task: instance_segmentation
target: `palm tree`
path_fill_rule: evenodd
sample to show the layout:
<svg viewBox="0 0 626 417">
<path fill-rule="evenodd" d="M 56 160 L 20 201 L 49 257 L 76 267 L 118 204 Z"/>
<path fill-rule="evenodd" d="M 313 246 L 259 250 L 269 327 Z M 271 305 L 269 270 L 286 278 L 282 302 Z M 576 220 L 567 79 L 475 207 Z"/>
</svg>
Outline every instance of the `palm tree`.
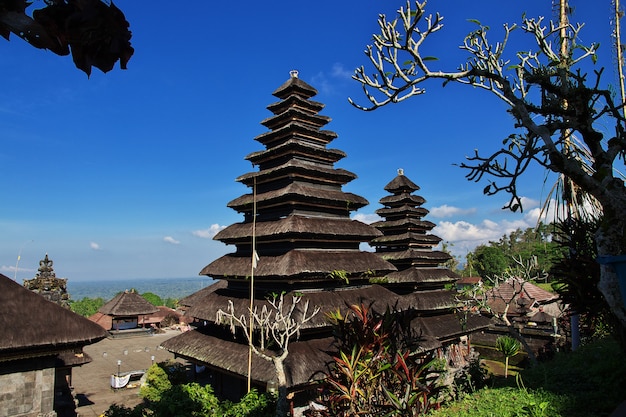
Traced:
<svg viewBox="0 0 626 417">
<path fill-rule="evenodd" d="M 504 355 L 505 359 L 505 378 L 509 377 L 508 376 L 508 370 L 509 358 L 513 357 L 520 351 L 521 347 L 520 342 L 516 339 L 512 337 L 508 336 L 501 336 L 496 339 L 496 349 Z"/>
</svg>

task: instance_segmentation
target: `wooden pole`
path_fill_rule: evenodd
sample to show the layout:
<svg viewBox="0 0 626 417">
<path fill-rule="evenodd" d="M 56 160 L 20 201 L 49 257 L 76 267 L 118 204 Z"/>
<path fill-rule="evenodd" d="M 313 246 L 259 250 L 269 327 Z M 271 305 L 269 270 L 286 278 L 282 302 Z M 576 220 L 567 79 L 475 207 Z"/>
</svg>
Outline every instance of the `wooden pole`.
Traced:
<svg viewBox="0 0 626 417">
<path fill-rule="evenodd" d="M 257 260 L 256 247 L 256 174 L 253 180 L 253 208 L 252 231 L 252 251 L 250 281 L 250 294 L 249 317 L 249 328 L 248 332 L 249 336 L 248 373 L 247 384 L 247 392 L 251 392 L 251 377 L 252 359 L 253 351 L 252 347 L 253 339 L 253 317 L 254 295 L 254 271 L 256 267 Z"/>
</svg>

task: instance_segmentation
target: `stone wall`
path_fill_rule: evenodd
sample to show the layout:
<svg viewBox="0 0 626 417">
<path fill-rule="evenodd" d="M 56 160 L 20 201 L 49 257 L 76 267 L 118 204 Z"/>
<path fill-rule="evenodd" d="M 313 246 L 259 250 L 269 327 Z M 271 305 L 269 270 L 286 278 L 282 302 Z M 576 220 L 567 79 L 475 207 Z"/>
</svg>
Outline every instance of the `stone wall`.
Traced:
<svg viewBox="0 0 626 417">
<path fill-rule="evenodd" d="M 0 364 L 0 416 L 15 417 L 53 417 L 57 414 L 53 411 L 54 400 L 54 387 L 55 371 L 53 358 L 38 358 L 34 359 L 5 362 Z"/>
</svg>

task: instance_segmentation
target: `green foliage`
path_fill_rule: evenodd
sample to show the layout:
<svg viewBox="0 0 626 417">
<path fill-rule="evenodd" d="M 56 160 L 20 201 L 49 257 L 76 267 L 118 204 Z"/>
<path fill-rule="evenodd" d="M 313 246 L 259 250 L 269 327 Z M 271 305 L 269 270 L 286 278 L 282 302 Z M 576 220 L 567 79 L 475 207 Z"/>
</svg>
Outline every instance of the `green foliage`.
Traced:
<svg viewBox="0 0 626 417">
<path fill-rule="evenodd" d="M 165 305 L 165 304 L 161 297 L 158 295 L 151 292 L 146 292 L 142 294 L 141 295 L 141 296 L 153 305 L 159 307 L 157 306 L 161 306 Z"/>
<path fill-rule="evenodd" d="M 175 385 L 163 392 L 160 401 L 154 403 L 151 408 L 155 417 L 200 417 L 221 415 L 216 413 L 219 406 L 219 402 L 213 392 L 211 385 L 202 386 L 196 383 L 188 383 L 190 384 Z"/>
<path fill-rule="evenodd" d="M 592 338 L 612 332 L 617 326 L 616 318 L 598 287 L 600 279 L 600 266 L 596 261 L 597 253 L 594 232 L 600 223 L 577 220 L 572 218 L 568 222 L 557 225 L 556 234 L 558 244 L 563 248 L 564 256 L 551 268 L 551 273 L 558 284 L 556 288 L 564 304 L 568 304 L 572 311 L 576 311 L 580 315 L 581 335 L 584 339 Z"/>
<path fill-rule="evenodd" d="M 276 397 L 270 394 L 259 394 L 256 390 L 252 390 L 242 398 L 240 402 L 234 402 L 228 401 L 220 402 L 215 395 L 211 385 L 203 386 L 197 383 L 192 383 L 168 385 L 165 373 L 160 366 L 154 365 L 151 369 L 158 379 L 163 389 L 153 396 L 154 400 L 147 401 L 138 405 L 133 409 L 117 405 L 111 405 L 104 415 L 108 417 L 142 417 L 146 416 L 157 417 L 273 417 L 276 409 Z M 158 390 L 154 386 L 153 395 Z"/>
<path fill-rule="evenodd" d="M 416 338 L 401 326 L 401 317 L 387 312 L 381 315 L 363 305 L 352 305 L 347 315 L 343 316 L 340 310 L 327 314 L 334 327 L 334 333 L 338 347 L 338 352 L 334 358 L 334 364 L 324 383 L 328 396 L 328 400 L 322 400 L 334 416 L 374 415 L 397 416 L 414 416 L 423 414 L 430 406 L 430 400 L 437 393 L 434 383 L 439 375 L 433 368 L 434 362 L 428 357 L 414 354 Z"/>
<path fill-rule="evenodd" d="M 141 386 L 139 395 L 148 401 L 155 403 L 161 400 L 161 398 L 164 392 L 172 388 L 172 384 L 169 379 L 168 375 L 163 367 L 159 364 L 154 364 L 147 370 L 146 380 L 146 384 Z"/>
<path fill-rule="evenodd" d="M 221 412 L 220 416 L 227 417 L 270 417 L 274 416 L 276 408 L 276 397 L 268 393 L 264 394 L 259 394 L 255 389 L 251 389 L 238 403 L 224 402 L 221 407 Z"/>
<path fill-rule="evenodd" d="M 475 249 L 473 259 L 475 271 L 482 277 L 488 277 L 492 278 L 496 276 L 502 276 L 508 266 L 508 261 L 502 249 L 494 246 L 490 246 L 480 245 Z"/>
<path fill-rule="evenodd" d="M 594 417 L 607 416 L 622 402 L 626 399 L 626 393 L 623 388 L 626 384 L 626 354 L 615 340 L 611 338 L 598 339 L 582 346 L 575 351 L 558 353 L 552 360 L 542 363 L 538 366 L 524 370 L 521 374 L 527 387 L 534 388 L 542 387 L 546 390 L 567 398 L 566 405 L 563 411 L 563 416 L 572 417 Z"/>
<path fill-rule="evenodd" d="M 169 297 L 163 301 L 165 306 L 170 308 L 175 309 L 178 307 L 178 301 L 180 300 L 173 298 Z"/>
<path fill-rule="evenodd" d="M 471 276 L 474 272 L 483 277 L 501 276 L 507 271 L 515 275 L 518 265 L 513 259 L 518 259 L 524 262 L 532 261 L 535 266 L 534 271 L 537 275 L 543 275 L 544 271 L 549 271 L 552 267 L 562 256 L 565 251 L 555 238 L 553 231 L 555 227 L 553 224 L 547 225 L 540 223 L 536 228 L 518 229 L 507 235 L 503 235 L 498 241 L 492 241 L 487 245 L 480 245 L 471 253 L 467 257 L 467 263 L 463 275 Z"/>
<path fill-rule="evenodd" d="M 521 383 L 516 387 L 486 388 L 455 402 L 447 404 L 441 410 L 430 412 L 429 417 L 465 417 L 502 416 L 507 417 L 530 416 L 559 417 L 598 417 L 610 415 L 626 397 L 623 387 L 626 385 L 626 355 L 615 340 L 607 338 L 584 345 L 574 352 L 560 352 L 552 360 L 544 362 L 521 372 Z"/>
<path fill-rule="evenodd" d="M 105 303 L 104 299 L 100 297 L 96 298 L 83 297 L 80 301 L 69 300 L 70 308 L 73 312 L 85 317 L 89 317 L 96 313 Z"/>
<path fill-rule="evenodd" d="M 343 281 L 347 284 L 349 284 L 349 280 L 347 271 L 343 270 L 333 270 L 328 274 L 329 278 Z"/>
<path fill-rule="evenodd" d="M 520 342 L 516 339 L 512 337 L 508 336 L 501 336 L 496 339 L 496 349 L 504 355 L 505 359 L 505 378 L 508 374 L 509 359 L 519 353 L 521 346 Z"/>
<path fill-rule="evenodd" d="M 447 405 L 436 411 L 429 412 L 428 417 L 486 417 L 490 416 L 505 417 L 532 417 L 536 416 L 549 417 L 570 417 L 560 411 L 566 408 L 567 398 L 544 390 L 530 390 L 523 388 L 503 387 L 505 388 L 485 388 L 456 402 Z"/>
<path fill-rule="evenodd" d="M 123 405 L 113 404 L 103 413 L 103 417 L 143 417 L 142 410 L 138 407 L 134 408 L 130 408 Z"/>
</svg>

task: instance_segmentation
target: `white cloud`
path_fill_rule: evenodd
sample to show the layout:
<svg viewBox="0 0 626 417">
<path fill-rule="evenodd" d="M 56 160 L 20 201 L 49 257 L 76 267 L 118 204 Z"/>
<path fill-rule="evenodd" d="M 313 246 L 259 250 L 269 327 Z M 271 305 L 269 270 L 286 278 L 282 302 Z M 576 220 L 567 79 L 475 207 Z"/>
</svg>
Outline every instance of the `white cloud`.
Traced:
<svg viewBox="0 0 626 417">
<path fill-rule="evenodd" d="M 9 266 L 4 265 L 0 266 L 0 272 L 15 272 L 15 266 Z"/>
<path fill-rule="evenodd" d="M 434 207 L 429 210 L 429 214 L 433 217 L 438 218 L 447 218 L 455 216 L 472 215 L 476 213 L 476 209 L 474 208 L 464 209 L 446 205 L 448 204 L 443 205 L 438 207 Z"/>
<path fill-rule="evenodd" d="M 360 213 L 353 215 L 352 219 L 355 220 L 368 224 L 374 223 L 375 222 L 380 221 L 383 219 L 381 217 L 375 214 Z"/>
<path fill-rule="evenodd" d="M 347 79 L 351 79 L 351 78 L 354 73 L 354 71 L 345 69 L 345 67 L 340 63 L 334 63 L 332 69 L 331 74 L 333 77 Z"/>
<path fill-rule="evenodd" d="M 177 240 L 170 236 L 165 236 L 163 239 L 163 241 L 168 243 L 176 245 L 180 244 L 180 241 Z"/>
<path fill-rule="evenodd" d="M 524 230 L 528 228 L 532 228 L 536 226 L 540 208 L 535 208 L 524 214 L 521 218 L 514 220 L 507 220 L 495 221 L 486 219 L 479 223 L 472 223 L 465 221 L 449 222 L 451 221 L 442 221 L 434 228 L 432 233 L 442 238 L 443 241 L 451 243 L 450 251 L 454 255 L 464 258 L 467 253 L 472 251 L 479 245 L 486 244 L 490 241 L 497 241 L 503 236 L 509 234 L 518 228 Z"/>
<path fill-rule="evenodd" d="M 226 227 L 227 226 L 221 226 L 218 224 L 212 224 L 212 225 L 207 228 L 208 229 L 203 229 L 192 231 L 193 235 L 201 238 L 205 238 L 209 239 L 214 237 L 217 233 Z"/>
<path fill-rule="evenodd" d="M 523 209 L 526 210 L 532 209 L 538 207 L 539 207 L 540 203 L 538 200 L 536 200 L 526 197 L 520 197 Z"/>
<path fill-rule="evenodd" d="M 95 242 L 90 242 L 90 247 L 91 249 L 96 251 L 101 250 L 101 248 L 99 244 Z"/>
<path fill-rule="evenodd" d="M 315 85 L 318 90 L 324 94 L 330 95 L 334 93 L 334 87 L 329 81 L 326 76 L 323 72 L 320 72 L 312 77 L 312 84 Z"/>
</svg>

